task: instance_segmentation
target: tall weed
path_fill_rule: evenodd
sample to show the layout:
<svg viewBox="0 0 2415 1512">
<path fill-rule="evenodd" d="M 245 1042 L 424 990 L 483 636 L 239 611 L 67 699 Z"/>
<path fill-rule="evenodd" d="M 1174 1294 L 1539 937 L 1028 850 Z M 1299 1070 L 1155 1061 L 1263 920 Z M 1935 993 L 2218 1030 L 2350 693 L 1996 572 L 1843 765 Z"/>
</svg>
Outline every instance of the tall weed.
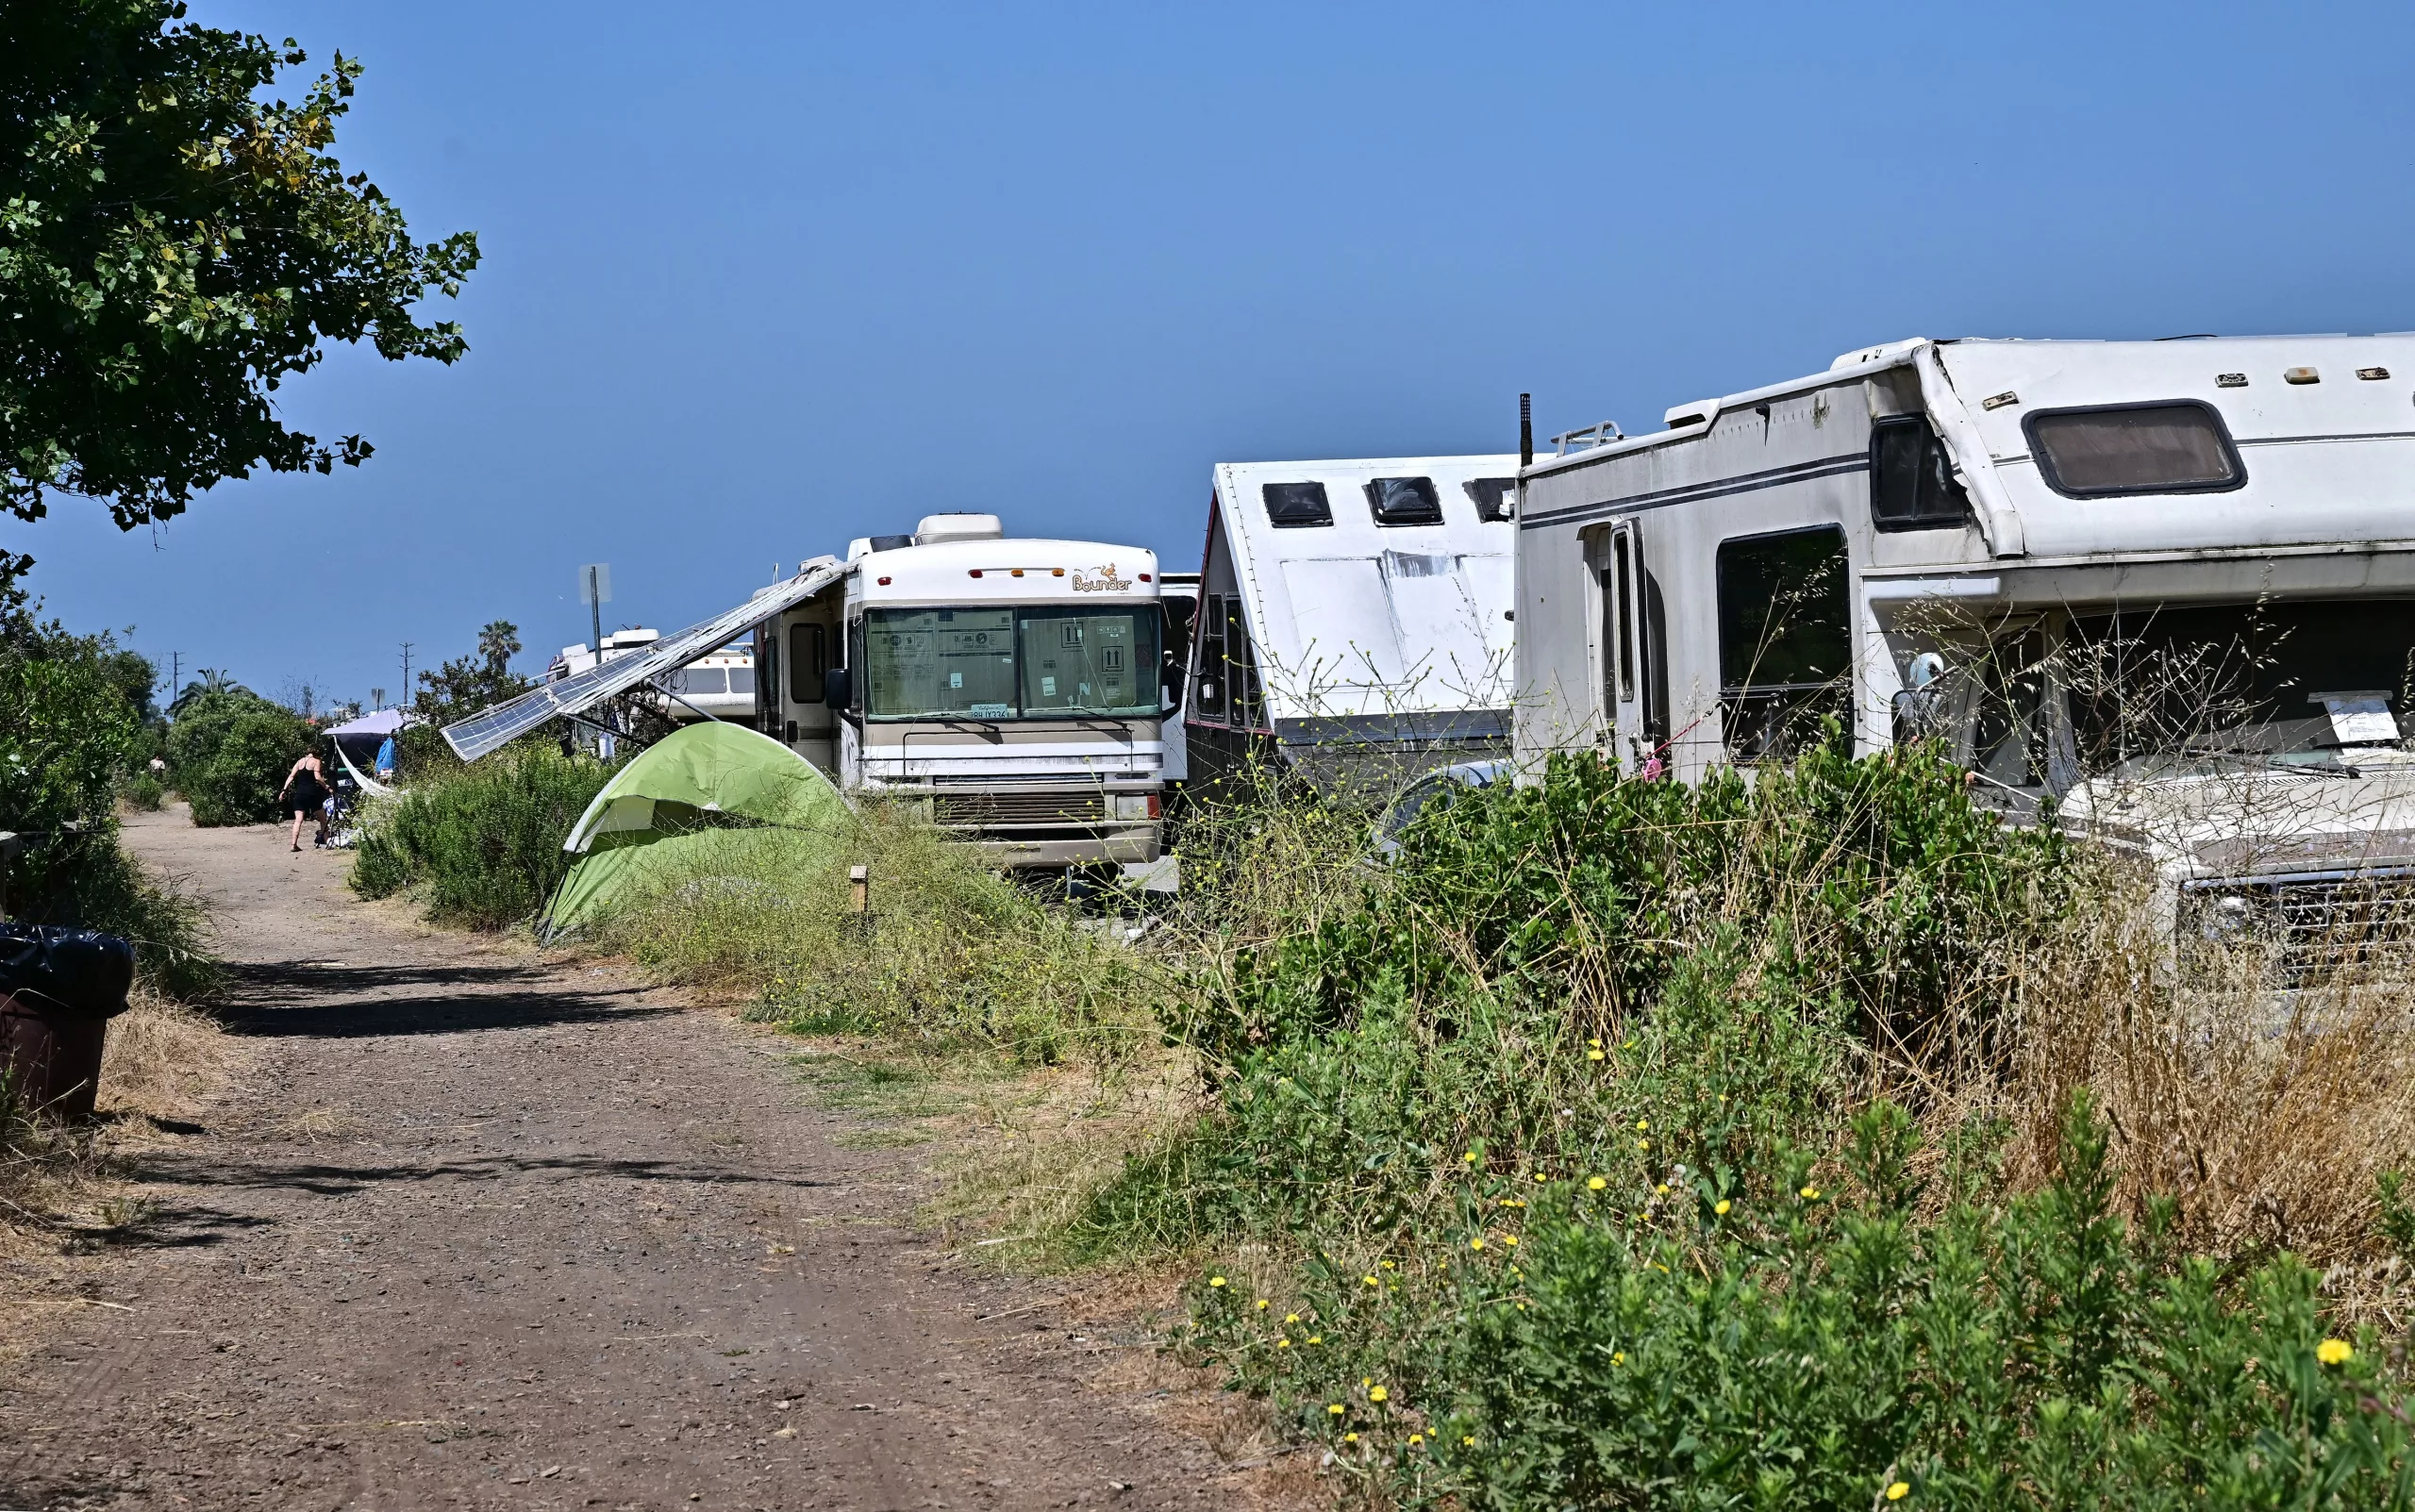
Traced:
<svg viewBox="0 0 2415 1512">
<path fill-rule="evenodd" d="M 568 867 L 561 842 L 611 774 L 612 767 L 583 756 L 565 756 L 550 747 L 525 743 L 408 788 L 398 797 L 371 806 L 348 881 L 358 894 L 375 899 L 408 889 L 423 902 L 431 920 L 498 930 L 531 918 L 542 907 Z"/>
</svg>

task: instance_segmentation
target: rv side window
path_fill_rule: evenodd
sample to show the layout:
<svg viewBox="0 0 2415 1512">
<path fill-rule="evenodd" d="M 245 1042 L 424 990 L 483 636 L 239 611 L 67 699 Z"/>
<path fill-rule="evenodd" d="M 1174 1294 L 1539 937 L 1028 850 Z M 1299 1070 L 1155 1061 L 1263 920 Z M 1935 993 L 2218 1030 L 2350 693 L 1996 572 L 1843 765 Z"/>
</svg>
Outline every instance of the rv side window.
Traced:
<svg viewBox="0 0 2415 1512">
<path fill-rule="evenodd" d="M 1790 754 L 1815 734 L 1822 717 L 1849 713 L 1847 676 L 1851 666 L 1846 549 L 1842 528 L 1831 525 L 1724 541 L 1716 556 L 1723 717 L 1731 758 L 1741 762 Z"/>
<path fill-rule="evenodd" d="M 1241 728 L 1257 728 L 1258 723 L 1258 691 L 1255 673 L 1254 654 L 1245 622 L 1243 602 L 1239 596 L 1225 598 L 1224 638 L 1226 644 L 1226 667 L 1230 686 L 1227 694 L 1231 724 Z"/>
<path fill-rule="evenodd" d="M 2168 401 L 2134 405 L 2038 411 L 2025 419 L 2024 429 L 2043 479 L 2060 494 L 2079 498 L 2133 494 L 2230 490 L 2245 484 L 2243 466 L 2217 411 L 2200 401 Z"/>
<path fill-rule="evenodd" d="M 791 702 L 803 705 L 821 704 L 824 698 L 824 678 L 827 668 L 825 628 L 818 623 L 799 623 L 791 624 L 789 634 L 789 690 Z"/>
<path fill-rule="evenodd" d="M 734 666 L 727 669 L 729 690 L 730 695 L 753 697 L 755 691 L 755 669 L 750 666 Z"/>
<path fill-rule="evenodd" d="M 1968 496 L 1954 476 L 1946 446 L 1922 415 L 1882 418 L 1873 424 L 1870 459 L 1872 510 L 1874 526 L 1883 531 L 1961 527 L 1969 521 Z"/>
<path fill-rule="evenodd" d="M 1462 486 L 1475 506 L 1479 520 L 1486 523 L 1505 522 L 1510 519 L 1515 497 L 1516 480 L 1512 478 L 1479 478 L 1467 481 Z"/>
<path fill-rule="evenodd" d="M 1631 537 L 1623 530 L 1613 536 L 1614 649 L 1618 702 L 1631 702 L 1634 696 L 1635 675 L 1634 617 L 1632 604 Z"/>
<path fill-rule="evenodd" d="M 1423 477 L 1374 478 L 1365 487 L 1374 523 L 1382 526 L 1433 525 L 1443 523 L 1438 495 L 1431 479 Z"/>
<path fill-rule="evenodd" d="M 1267 484 L 1262 486 L 1262 498 L 1271 524 L 1278 528 L 1330 526 L 1333 521 L 1324 487 L 1322 482 L 1306 482 Z"/>
</svg>

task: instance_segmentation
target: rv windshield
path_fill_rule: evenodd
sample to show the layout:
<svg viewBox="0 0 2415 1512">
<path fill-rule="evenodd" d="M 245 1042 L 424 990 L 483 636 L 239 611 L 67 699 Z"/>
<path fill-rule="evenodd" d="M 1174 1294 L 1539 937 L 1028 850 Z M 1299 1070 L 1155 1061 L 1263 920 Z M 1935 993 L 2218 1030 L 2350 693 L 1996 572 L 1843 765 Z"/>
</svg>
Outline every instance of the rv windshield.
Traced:
<svg viewBox="0 0 2415 1512">
<path fill-rule="evenodd" d="M 1093 608 L 1056 604 L 1022 606 L 867 610 L 863 625 L 865 714 L 874 719 L 958 718 L 998 720 L 1091 714 L 1152 717 L 1161 711 L 1158 606 L 1150 605 Z"/>
<path fill-rule="evenodd" d="M 2415 599 L 2273 602 L 2140 609 L 2074 617 L 2062 640 L 2061 661 L 2081 769 L 2128 775 L 2246 764 L 2345 771 L 2405 747 L 2407 731 L 2415 728 L 2409 679 L 2415 677 Z"/>
</svg>

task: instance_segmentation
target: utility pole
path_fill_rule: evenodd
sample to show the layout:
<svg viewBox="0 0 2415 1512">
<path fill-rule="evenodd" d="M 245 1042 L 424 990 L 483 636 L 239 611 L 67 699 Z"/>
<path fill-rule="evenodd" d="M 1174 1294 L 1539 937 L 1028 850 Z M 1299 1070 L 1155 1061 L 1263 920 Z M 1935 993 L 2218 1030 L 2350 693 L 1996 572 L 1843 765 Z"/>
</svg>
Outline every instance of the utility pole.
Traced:
<svg viewBox="0 0 2415 1512">
<path fill-rule="evenodd" d="M 612 598 L 608 564 L 583 565 L 579 570 L 581 602 L 591 606 L 593 645 L 599 666 L 601 661 L 601 606 Z"/>
<path fill-rule="evenodd" d="M 401 643 L 402 656 L 402 687 L 398 701 L 407 704 L 410 699 L 410 655 L 414 642 L 406 641 Z"/>
<path fill-rule="evenodd" d="M 167 703 L 173 704 L 179 690 L 180 661 L 180 652 L 171 651 L 172 668 L 169 683 Z"/>
</svg>

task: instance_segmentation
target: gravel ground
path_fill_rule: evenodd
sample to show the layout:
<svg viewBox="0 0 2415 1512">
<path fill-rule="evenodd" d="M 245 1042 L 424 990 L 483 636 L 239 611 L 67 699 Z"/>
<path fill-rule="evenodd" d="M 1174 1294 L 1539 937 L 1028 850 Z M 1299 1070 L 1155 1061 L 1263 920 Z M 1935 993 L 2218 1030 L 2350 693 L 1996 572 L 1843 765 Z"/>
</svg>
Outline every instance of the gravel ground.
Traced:
<svg viewBox="0 0 2415 1512">
<path fill-rule="evenodd" d="M 128 841 L 152 863 L 215 896 L 239 981 L 223 1016 L 250 1050 L 242 1080 L 194 1125 L 173 1125 L 139 1158 L 157 1214 L 100 1256 L 10 1278 L 32 1347 L 0 1375 L 0 1504 L 11 1508 L 656 1508 L 1194 1507 L 1260 1502 L 1278 1487 L 1235 1470 L 1180 1420 L 1213 1421 L 1221 1408 L 1148 1361 L 1147 1342 L 1113 1319 L 1068 1320 L 1053 1289 L 983 1276 L 903 1222 L 925 1179 L 910 1155 L 835 1145 L 850 1120 L 814 1107 L 771 1038 L 604 970 L 547 963 L 491 942 L 429 930 L 343 891 L 343 855 L 290 854 L 271 829 L 196 830 L 175 810 L 130 823 Z"/>
</svg>

